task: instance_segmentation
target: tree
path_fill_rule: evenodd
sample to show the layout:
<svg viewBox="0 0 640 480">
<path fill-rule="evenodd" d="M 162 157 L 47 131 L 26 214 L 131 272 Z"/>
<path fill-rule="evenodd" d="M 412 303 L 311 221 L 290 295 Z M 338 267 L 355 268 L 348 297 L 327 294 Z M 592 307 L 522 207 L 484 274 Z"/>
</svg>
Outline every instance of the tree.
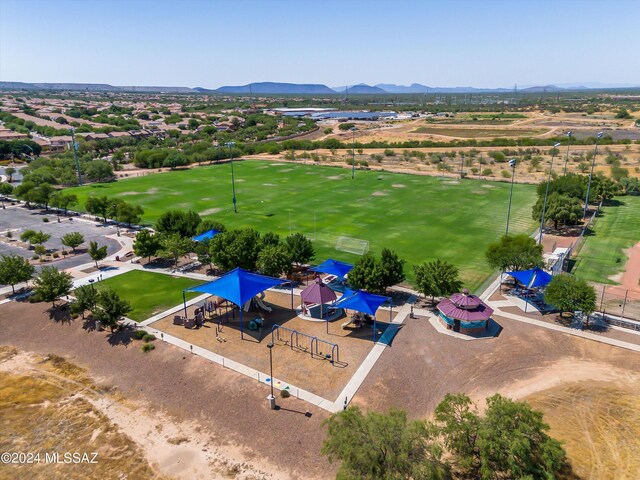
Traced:
<svg viewBox="0 0 640 480">
<path fill-rule="evenodd" d="M 113 333 L 115 327 L 121 318 L 132 310 L 131 305 L 125 300 L 120 297 L 116 292 L 108 288 L 100 291 L 97 298 L 96 304 L 92 312 L 94 318 L 100 322 L 104 326 L 109 327 L 111 332 Z"/>
<path fill-rule="evenodd" d="M 147 257 L 149 262 L 151 261 L 151 257 L 155 255 L 161 247 L 157 236 L 152 234 L 150 230 L 145 229 L 137 233 L 133 245 L 133 249 L 135 254 L 141 257 Z"/>
<path fill-rule="evenodd" d="M 545 303 L 552 305 L 560 310 L 560 317 L 566 311 L 572 312 L 578 310 L 582 311 L 587 317 L 596 310 L 596 296 L 595 289 L 585 281 L 568 274 L 563 274 L 554 276 L 545 290 L 544 299 Z"/>
<path fill-rule="evenodd" d="M 98 262 L 106 258 L 107 256 L 107 246 L 99 246 L 96 241 L 90 241 L 89 249 L 89 253 L 90 257 L 94 260 L 97 268 L 99 269 Z"/>
<path fill-rule="evenodd" d="M 86 164 L 84 172 L 90 180 L 100 182 L 104 180 L 109 179 L 113 177 L 113 165 L 109 161 L 105 160 L 94 160 Z"/>
<path fill-rule="evenodd" d="M 7 183 L 0 183 L 0 195 L 5 196 L 11 194 L 14 190 L 13 186 L 11 184 Z"/>
<path fill-rule="evenodd" d="M 415 265 L 414 270 L 416 277 L 416 282 L 418 289 L 423 295 L 432 297 L 432 304 L 435 296 L 444 297 L 460 291 L 462 287 L 462 283 L 459 278 L 459 270 L 454 265 L 439 259 L 434 260 L 436 261 L 426 262 L 421 265 Z"/>
<path fill-rule="evenodd" d="M 2 255 L 0 258 L 0 284 L 7 285 L 11 285 L 13 294 L 15 294 L 15 286 L 16 284 L 29 281 L 32 277 L 34 272 L 34 268 L 27 259 L 25 259 L 18 255 Z"/>
<path fill-rule="evenodd" d="M 105 223 L 107 220 L 108 211 L 110 206 L 114 202 L 110 202 L 109 198 L 105 196 L 89 196 L 85 204 L 85 208 L 90 214 L 98 216 L 103 218 Z"/>
<path fill-rule="evenodd" d="M 292 268 L 291 253 L 287 246 L 283 244 L 277 245 L 268 245 L 264 246 L 258 255 L 257 260 L 257 270 L 262 274 L 275 277 L 279 277 L 283 274 L 291 274 Z"/>
<path fill-rule="evenodd" d="M 498 269 L 502 271 L 512 271 L 523 270 L 543 265 L 542 252 L 542 245 L 538 245 L 534 239 L 525 234 L 517 234 L 519 235 L 502 236 L 500 240 L 489 245 L 485 254 L 488 263 L 491 268 Z"/>
<path fill-rule="evenodd" d="M 12 167 L 8 167 L 5 169 L 5 173 L 8 177 L 8 181 L 10 184 L 13 180 L 12 176 L 18 171 L 14 168 Z"/>
<path fill-rule="evenodd" d="M 179 166 L 183 166 L 188 164 L 186 157 L 176 150 L 172 150 L 167 156 L 163 162 L 163 167 L 169 167 L 173 170 Z"/>
<path fill-rule="evenodd" d="M 331 462 L 337 459 L 342 461 L 337 478 L 346 479 L 442 479 L 448 477 L 448 468 L 441 460 L 442 450 L 437 443 L 435 432 L 427 423 L 417 420 L 409 421 L 405 412 L 393 408 L 386 414 L 371 412 L 365 415 L 356 407 L 351 407 L 344 411 L 334 414 L 322 423 L 327 427 L 327 435 L 321 451 Z"/>
<path fill-rule="evenodd" d="M 144 211 L 142 207 L 138 205 L 132 205 L 120 199 L 113 199 L 113 202 L 108 212 L 109 216 L 119 222 L 126 223 L 128 227 L 131 227 L 131 223 L 140 223 Z"/>
<path fill-rule="evenodd" d="M 554 221 L 554 229 L 558 230 L 558 224 L 573 225 L 579 223 L 582 218 L 583 212 L 583 201 L 576 198 L 554 192 L 547 197 L 545 216 L 545 221 Z M 541 221 L 544 204 L 544 198 L 538 198 L 538 200 L 532 209 L 532 216 L 534 220 Z"/>
<path fill-rule="evenodd" d="M 400 283 L 405 280 L 404 268 L 405 260 L 400 259 L 396 253 L 386 248 L 381 251 L 380 263 L 379 261 L 380 283 L 384 290 L 389 287 Z"/>
<path fill-rule="evenodd" d="M 208 265 L 211 270 L 212 266 L 212 259 L 208 240 L 203 242 L 195 242 L 194 253 L 196 253 L 198 261 L 203 265 Z"/>
<path fill-rule="evenodd" d="M 446 447 L 452 455 L 462 475 L 466 478 L 480 478 L 486 480 L 506 478 L 529 478 L 534 479 L 553 478 L 567 467 L 566 455 L 560 443 L 547 435 L 549 426 L 543 422 L 543 415 L 524 402 L 517 402 L 497 394 L 487 399 L 487 407 L 483 418 L 477 412 L 477 408 L 465 394 L 447 394 L 442 402 L 436 407 L 435 421 Z"/>
<path fill-rule="evenodd" d="M 34 280 L 36 296 L 42 301 L 51 302 L 55 309 L 55 301 L 61 297 L 69 294 L 73 286 L 73 279 L 70 273 L 60 271 L 55 267 L 52 266 L 48 267 L 43 267 L 38 277 Z"/>
<path fill-rule="evenodd" d="M 161 215 L 156 223 L 155 230 L 159 233 L 164 233 L 169 234 L 176 233 L 183 237 L 191 237 L 195 236 L 197 228 L 201 221 L 201 217 L 194 211 L 170 210 L 165 212 Z"/>
<path fill-rule="evenodd" d="M 93 310 L 96 305 L 99 293 L 95 286 L 91 284 L 87 284 L 78 288 L 74 292 L 75 300 L 72 306 L 72 312 L 81 314 L 84 319 L 84 312 L 88 310 Z"/>
<path fill-rule="evenodd" d="M 617 113 L 615 116 L 616 119 L 631 119 L 633 118 L 630 114 L 627 109 L 623 108 L 621 108 Z"/>
<path fill-rule="evenodd" d="M 21 241 L 25 241 L 33 245 L 40 245 L 44 243 L 50 239 L 52 235 L 40 231 L 36 231 L 28 229 L 22 233 L 20 237 Z"/>
<path fill-rule="evenodd" d="M 53 197 L 52 201 L 53 205 L 57 208 L 62 208 L 66 215 L 68 208 L 78 203 L 77 195 L 73 194 L 68 194 L 61 192 L 56 192 Z"/>
<path fill-rule="evenodd" d="M 177 264 L 180 257 L 185 255 L 191 251 L 193 247 L 193 241 L 188 238 L 181 237 L 178 233 L 174 233 L 172 234 L 162 235 L 159 240 L 160 248 L 158 255 L 164 258 L 171 258 L 174 262 L 174 266 L 177 267 Z"/>
<path fill-rule="evenodd" d="M 381 276 L 379 263 L 371 253 L 367 253 L 355 262 L 353 269 L 349 272 L 348 281 L 349 285 L 355 289 L 365 290 L 369 292 L 376 293 L 382 292 L 384 289 L 381 283 Z"/>
<path fill-rule="evenodd" d="M 81 245 L 85 240 L 83 235 L 79 232 L 71 232 L 66 234 L 61 237 L 61 241 L 63 245 L 73 249 L 74 254 L 77 247 Z"/>
<path fill-rule="evenodd" d="M 214 229 L 220 232 L 226 231 L 225 226 L 221 222 L 210 219 L 202 219 L 198 226 L 197 226 L 195 234 L 198 235 Z"/>
<path fill-rule="evenodd" d="M 299 264 L 305 264 L 315 257 L 315 251 L 312 242 L 301 233 L 295 233 L 286 237 L 285 241 L 289 248 L 292 261 Z"/>
<path fill-rule="evenodd" d="M 586 193 L 585 177 L 571 173 L 552 179 L 549 183 L 549 195 L 556 193 L 584 200 Z M 540 183 L 537 187 L 537 193 L 539 198 L 543 198 L 545 196 L 547 188 L 547 181 Z"/>
<path fill-rule="evenodd" d="M 589 201 L 592 202 L 594 198 L 598 200 L 606 201 L 611 199 L 615 196 L 619 194 L 621 189 L 619 184 L 612 179 L 604 176 L 601 172 L 599 172 L 592 177 L 591 191 Z"/>
<path fill-rule="evenodd" d="M 249 228 L 243 229 L 227 231 L 217 235 L 210 240 L 210 250 L 213 261 L 218 267 L 228 270 L 238 267 L 248 270 L 256 270 L 257 262 L 261 247 L 261 241 L 260 234 L 254 229 Z"/>
</svg>

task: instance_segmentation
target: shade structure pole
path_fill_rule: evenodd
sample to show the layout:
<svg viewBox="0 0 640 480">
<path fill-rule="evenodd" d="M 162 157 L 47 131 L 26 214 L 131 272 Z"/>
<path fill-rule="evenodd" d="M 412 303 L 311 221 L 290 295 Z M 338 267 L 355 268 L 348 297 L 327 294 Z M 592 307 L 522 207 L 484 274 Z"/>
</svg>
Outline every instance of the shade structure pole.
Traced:
<svg viewBox="0 0 640 480">
<path fill-rule="evenodd" d="M 374 318 L 374 343 L 376 343 L 377 339 L 377 321 L 376 314 L 375 311 L 373 316 Z"/>
<path fill-rule="evenodd" d="M 184 289 L 182 292 L 183 299 L 184 313 L 185 318 L 187 318 L 187 314 L 186 297 Z"/>
<path fill-rule="evenodd" d="M 291 310 L 294 310 L 294 291 L 293 282 L 290 282 L 291 301 Z"/>
<path fill-rule="evenodd" d="M 240 319 L 240 324 L 241 336 L 241 340 L 243 340 L 243 310 L 242 306 L 239 307 L 240 313 L 239 317 Z"/>
</svg>

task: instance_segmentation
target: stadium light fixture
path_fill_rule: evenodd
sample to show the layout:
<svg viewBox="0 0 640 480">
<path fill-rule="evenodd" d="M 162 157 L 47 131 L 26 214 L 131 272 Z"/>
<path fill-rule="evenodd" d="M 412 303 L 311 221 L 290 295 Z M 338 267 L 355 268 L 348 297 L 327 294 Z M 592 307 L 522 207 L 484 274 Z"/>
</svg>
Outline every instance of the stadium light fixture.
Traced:
<svg viewBox="0 0 640 480">
<path fill-rule="evenodd" d="M 585 204 L 583 213 L 583 217 L 586 218 L 587 214 L 591 183 L 594 169 L 597 152 L 598 144 L 600 140 L 603 136 L 603 132 L 599 132 L 596 137 L 596 140 L 594 149 L 594 153 L 592 161 L 591 169 L 588 182 L 588 186 L 585 200 Z"/>
<path fill-rule="evenodd" d="M 506 226 L 505 237 L 508 236 L 510 213 L 512 198 L 514 182 L 515 174 L 515 170 L 517 162 L 516 159 L 510 159 L 509 162 L 509 167 L 512 168 L 512 173 L 510 193 L 507 215 Z"/>
<path fill-rule="evenodd" d="M 233 147 L 235 146 L 235 142 L 230 141 L 225 144 L 229 149 L 230 157 L 231 170 L 232 178 L 232 200 L 234 211 L 234 213 L 237 213 L 237 205 L 235 189 L 234 169 L 233 164 Z"/>
<path fill-rule="evenodd" d="M 567 148 L 563 175 L 566 175 L 567 171 L 567 166 L 569 158 L 570 144 L 571 144 L 572 132 L 570 131 L 566 134 L 568 139 Z"/>
<path fill-rule="evenodd" d="M 357 130 L 355 126 L 350 129 L 352 133 L 352 179 L 354 179 L 355 175 L 355 131 Z"/>
<path fill-rule="evenodd" d="M 550 182 L 553 166 L 555 156 L 558 148 L 561 144 L 559 143 L 555 143 L 552 152 L 551 164 L 549 169 L 546 188 L 542 211 L 540 227 L 539 232 L 539 244 L 542 244 L 543 233 L 543 229 L 545 218 L 546 209 L 547 201 L 549 190 Z"/>
</svg>

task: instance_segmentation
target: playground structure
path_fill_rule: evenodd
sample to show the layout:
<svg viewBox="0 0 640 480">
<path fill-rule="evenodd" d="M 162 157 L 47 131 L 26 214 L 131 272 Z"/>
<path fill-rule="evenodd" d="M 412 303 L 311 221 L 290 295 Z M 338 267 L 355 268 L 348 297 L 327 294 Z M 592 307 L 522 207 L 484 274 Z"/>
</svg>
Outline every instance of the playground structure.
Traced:
<svg viewBox="0 0 640 480">
<path fill-rule="evenodd" d="M 290 346 L 291 349 L 309 353 L 312 358 L 318 358 L 328 360 L 333 365 L 339 364 L 346 367 L 346 364 L 341 363 L 339 359 L 339 345 L 299 331 L 285 327 L 276 323 L 272 328 L 271 335 L 273 344 L 276 340 Z M 324 353 L 321 349 L 323 345 L 324 347 Z"/>
<path fill-rule="evenodd" d="M 245 303 L 243 308 L 246 313 L 250 310 L 252 303 L 256 305 L 256 307 L 260 308 L 265 311 L 269 313 L 273 311 L 273 308 L 269 306 L 264 302 L 265 294 L 266 293 L 262 292 L 260 294 L 254 297 Z"/>
</svg>

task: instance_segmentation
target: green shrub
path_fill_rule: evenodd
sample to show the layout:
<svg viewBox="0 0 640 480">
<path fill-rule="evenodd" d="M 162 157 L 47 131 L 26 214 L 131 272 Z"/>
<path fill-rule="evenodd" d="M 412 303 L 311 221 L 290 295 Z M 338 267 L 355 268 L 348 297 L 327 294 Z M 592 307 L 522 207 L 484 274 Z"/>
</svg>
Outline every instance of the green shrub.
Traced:
<svg viewBox="0 0 640 480">
<path fill-rule="evenodd" d="M 46 217 L 43 217 L 42 221 L 45 223 L 48 223 L 49 221 L 50 220 Z"/>
<path fill-rule="evenodd" d="M 280 391 L 280 396 L 283 398 L 289 398 L 291 395 L 289 391 L 289 390 L 284 389 Z"/>
<path fill-rule="evenodd" d="M 60 255 L 56 252 L 55 252 L 52 254 L 53 258 L 59 258 Z"/>
<path fill-rule="evenodd" d="M 491 176 L 493 173 L 492 169 L 488 168 L 487 168 L 483 170 L 482 173 L 483 176 Z"/>
<path fill-rule="evenodd" d="M 143 336 L 142 339 L 145 342 L 151 342 L 155 340 L 156 338 L 156 336 L 152 334 L 147 334 Z"/>
<path fill-rule="evenodd" d="M 32 260 L 37 260 L 41 257 L 39 255 L 35 254 L 32 256 Z"/>
<path fill-rule="evenodd" d="M 141 346 L 142 351 L 146 353 L 155 349 L 155 345 L 152 343 L 146 343 Z"/>
<path fill-rule="evenodd" d="M 510 178 L 511 176 L 511 174 L 506 170 L 501 170 L 501 176 L 504 178 Z"/>
<path fill-rule="evenodd" d="M 134 338 L 135 338 L 139 340 L 143 339 L 149 333 L 144 330 L 138 330 L 133 333 Z"/>
<path fill-rule="evenodd" d="M 14 236 L 13 235 L 11 231 L 7 231 L 6 236 L 6 237 L 10 239 Z"/>
</svg>

